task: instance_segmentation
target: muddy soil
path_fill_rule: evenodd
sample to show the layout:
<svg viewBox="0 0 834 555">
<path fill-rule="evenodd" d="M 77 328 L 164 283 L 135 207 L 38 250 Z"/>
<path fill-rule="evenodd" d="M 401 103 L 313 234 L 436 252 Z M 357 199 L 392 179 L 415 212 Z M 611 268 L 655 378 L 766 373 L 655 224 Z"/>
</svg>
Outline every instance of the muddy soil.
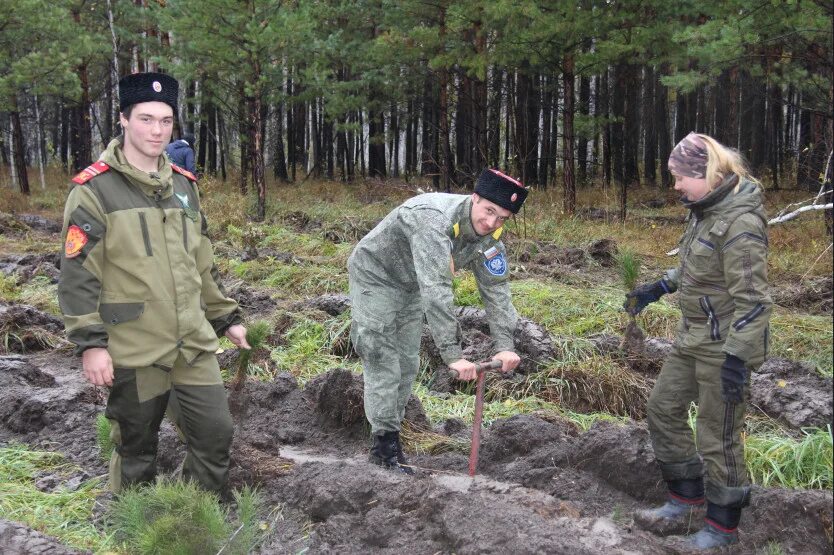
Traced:
<svg viewBox="0 0 834 555">
<path fill-rule="evenodd" d="M 244 391 L 248 400 L 245 413 L 238 413 L 230 481 L 235 486 L 257 484 L 270 505 L 284 504 L 283 519 L 276 522 L 276 532 L 261 549 L 267 553 L 369 553 L 543 553 L 681 553 L 678 540 L 659 538 L 632 525 L 633 510 L 661 501 L 664 492 L 644 425 L 599 423 L 583 434 L 574 425 L 551 414 L 517 416 L 496 422 L 484 432 L 478 476 L 473 480 L 466 476 L 466 453 L 408 454 L 419 473 L 413 478 L 383 470 L 365 462 L 369 441 L 363 415 L 361 376 L 337 368 L 314 379 L 302 390 L 290 374 L 280 374 L 272 383 L 247 382 Z M 104 474 L 107 469 L 94 443 L 94 421 L 104 407 L 103 391 L 83 381 L 77 359 L 57 352 L 29 355 L 0 357 L 0 442 L 17 441 L 64 453 L 82 469 L 70 481 Z M 830 550 L 831 511 L 830 492 L 769 489 L 758 491 L 742 522 L 742 544 L 731 552 L 752 554 L 772 540 L 780 543 L 786 553 L 824 553 Z M 168 426 L 160 441 L 159 466 L 163 472 L 172 472 L 182 457 L 182 447 Z M 411 427 L 428 424 L 414 397 L 407 418 Z M 62 486 L 61 480 L 40 480 L 44 489 Z M 29 552 L 34 552 L 42 538 L 33 534 Z"/>
<path fill-rule="evenodd" d="M 771 291 L 773 301 L 780 306 L 795 310 L 799 310 L 814 314 L 832 314 L 833 300 L 834 296 L 832 282 L 832 276 L 825 276 L 821 277 L 809 278 L 798 282 L 782 283 L 772 286 Z"/>
</svg>

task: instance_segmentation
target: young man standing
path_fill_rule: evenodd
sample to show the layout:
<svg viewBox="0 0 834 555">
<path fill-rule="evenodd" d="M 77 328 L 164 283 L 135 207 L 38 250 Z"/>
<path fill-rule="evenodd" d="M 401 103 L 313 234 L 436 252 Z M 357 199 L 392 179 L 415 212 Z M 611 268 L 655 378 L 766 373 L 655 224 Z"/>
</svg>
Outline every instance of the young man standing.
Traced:
<svg viewBox="0 0 834 555">
<path fill-rule="evenodd" d="M 443 361 L 465 381 L 476 378 L 475 364 L 462 357 L 460 328 L 453 311 L 452 275 L 455 268 L 467 268 L 474 273 L 489 319 L 495 354 L 493 358 L 503 362 L 502 371 L 509 372 L 518 366 L 520 359 L 514 351 L 513 337 L 518 317 L 512 305 L 508 281 L 509 272 L 504 245 L 499 241 L 504 222 L 521 208 L 528 191 L 521 183 L 495 170 L 489 169 L 481 172 L 473 195 L 433 193 L 416 196 L 394 210 L 358 243 L 348 262 L 352 317 L 351 338 L 356 351 L 362 359 L 364 375 L 364 407 L 374 437 L 369 459 L 379 465 L 411 473 L 402 454 L 399 432 L 405 409 L 419 366 L 419 353 L 424 314 Z"/>
<path fill-rule="evenodd" d="M 105 416 L 111 421 L 115 447 L 110 466 L 111 489 L 117 492 L 126 486 L 152 481 L 156 473 L 157 434 L 173 388 L 180 411 L 179 424 L 188 444 L 182 477 L 195 480 L 207 490 L 220 492 L 227 481 L 232 422 L 215 352 L 221 335 L 225 335 L 237 346 L 248 349 L 237 303 L 226 295 L 220 283 L 193 174 L 168 162 L 162 153 L 170 140 L 177 109 L 178 82 L 167 74 L 141 73 L 124 77 L 119 83 L 122 135 L 110 143 L 100 159 L 76 176 L 65 207 L 62 237 L 64 245 L 58 294 L 68 336 L 82 357 L 84 377 L 94 385 L 111 387 Z"/>
</svg>

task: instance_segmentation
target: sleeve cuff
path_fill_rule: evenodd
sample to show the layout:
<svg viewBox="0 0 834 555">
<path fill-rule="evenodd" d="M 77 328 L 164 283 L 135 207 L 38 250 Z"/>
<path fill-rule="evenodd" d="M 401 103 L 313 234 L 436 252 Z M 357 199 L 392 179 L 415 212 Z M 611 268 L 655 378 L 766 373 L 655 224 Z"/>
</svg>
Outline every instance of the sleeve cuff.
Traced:
<svg viewBox="0 0 834 555">
<path fill-rule="evenodd" d="M 240 324 L 244 321 L 240 310 L 236 310 L 226 315 L 210 320 L 210 322 L 217 336 L 218 337 L 222 337 L 228 329 L 230 327 L 237 324 Z"/>
<path fill-rule="evenodd" d="M 441 357 L 445 365 L 449 365 L 463 358 L 463 354 L 462 349 L 458 346 L 454 346 L 441 351 Z"/>
</svg>

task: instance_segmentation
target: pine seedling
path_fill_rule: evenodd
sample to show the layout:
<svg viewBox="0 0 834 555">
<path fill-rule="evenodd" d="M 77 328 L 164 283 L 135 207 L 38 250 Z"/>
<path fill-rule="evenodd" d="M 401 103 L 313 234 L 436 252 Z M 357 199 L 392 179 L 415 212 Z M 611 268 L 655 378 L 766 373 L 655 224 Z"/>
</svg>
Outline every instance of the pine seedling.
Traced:
<svg viewBox="0 0 834 555">
<path fill-rule="evenodd" d="M 96 440 L 101 456 L 104 461 L 109 461 L 111 457 L 114 448 L 114 444 L 111 435 L 112 426 L 110 421 L 103 413 L 99 413 L 96 418 Z"/>
<path fill-rule="evenodd" d="M 636 286 L 639 276 L 641 263 L 639 258 L 632 250 L 624 249 L 617 255 L 616 259 L 620 274 L 623 286 L 626 292 L 632 291 Z M 645 337 L 642 331 L 636 322 L 636 317 L 629 312 L 629 322 L 626 328 L 623 341 L 623 345 L 630 351 L 637 351 L 641 350 Z M 628 302 L 636 302 L 634 298 Z"/>
<path fill-rule="evenodd" d="M 267 338 L 271 333 L 271 327 L 268 321 L 261 320 L 253 323 L 248 327 L 247 332 L 246 339 L 252 349 L 246 350 L 241 350 L 238 361 L 238 366 L 236 374 L 232 382 L 232 387 L 235 391 L 242 389 L 249 368 L 252 352 L 264 345 Z"/>
</svg>

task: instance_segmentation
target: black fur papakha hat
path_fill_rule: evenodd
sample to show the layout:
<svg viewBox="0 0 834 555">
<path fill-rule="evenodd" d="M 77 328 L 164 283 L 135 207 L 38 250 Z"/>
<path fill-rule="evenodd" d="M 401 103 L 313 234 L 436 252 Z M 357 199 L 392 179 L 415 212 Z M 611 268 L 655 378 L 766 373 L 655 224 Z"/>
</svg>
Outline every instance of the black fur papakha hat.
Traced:
<svg viewBox="0 0 834 555">
<path fill-rule="evenodd" d="M 508 176 L 496 169 L 484 169 L 477 180 L 474 192 L 480 196 L 510 211 L 514 214 L 518 213 L 528 194 L 528 190 L 520 181 Z"/>
<path fill-rule="evenodd" d="M 178 88 L 178 81 L 168 74 L 150 73 L 135 73 L 121 78 L 119 82 L 119 89 L 120 111 L 124 112 L 129 106 L 139 103 L 156 101 L 165 103 L 172 107 L 175 116 L 177 112 Z"/>
</svg>

